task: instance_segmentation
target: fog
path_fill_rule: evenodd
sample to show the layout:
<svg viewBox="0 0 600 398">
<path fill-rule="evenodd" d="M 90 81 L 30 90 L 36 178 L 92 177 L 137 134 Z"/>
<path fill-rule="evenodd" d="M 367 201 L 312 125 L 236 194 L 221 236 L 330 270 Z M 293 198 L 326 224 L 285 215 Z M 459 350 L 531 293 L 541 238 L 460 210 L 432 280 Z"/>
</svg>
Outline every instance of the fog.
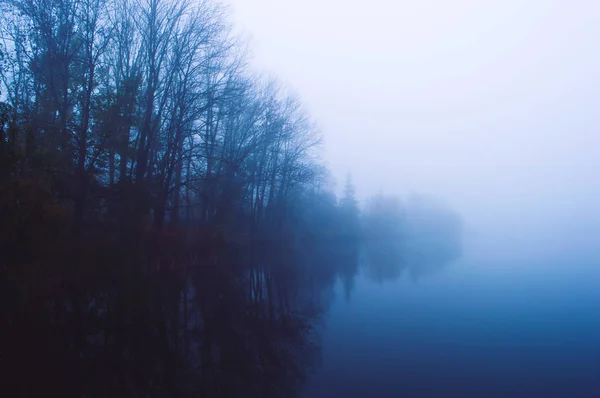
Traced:
<svg viewBox="0 0 600 398">
<path fill-rule="evenodd" d="M 599 397 L 600 367 L 600 178 L 600 78 L 600 6 L 593 1 L 509 0 L 403 1 L 303 0 L 0 0 L 0 351 L 2 396 L 319 397 Z"/>
<path fill-rule="evenodd" d="M 600 78 L 600 55 L 598 48 L 600 5 L 590 1 L 474 1 L 392 1 L 292 0 L 281 2 L 266 0 L 229 0 L 235 29 L 250 43 L 252 67 L 277 75 L 301 96 L 325 135 L 324 156 L 338 180 L 351 172 L 361 199 L 378 191 L 403 195 L 413 191 L 439 195 L 461 212 L 473 234 L 494 233 L 508 244 L 545 244 L 554 247 L 570 235 L 590 250 L 594 245 L 591 235 L 600 223 L 600 180 L 596 175 L 600 161 Z"/>
</svg>

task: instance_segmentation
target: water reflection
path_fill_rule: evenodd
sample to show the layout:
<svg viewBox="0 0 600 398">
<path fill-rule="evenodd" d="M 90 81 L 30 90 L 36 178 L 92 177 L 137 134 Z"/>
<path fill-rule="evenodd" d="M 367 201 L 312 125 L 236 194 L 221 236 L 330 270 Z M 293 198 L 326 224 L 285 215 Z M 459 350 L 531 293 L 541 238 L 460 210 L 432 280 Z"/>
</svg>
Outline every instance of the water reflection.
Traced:
<svg viewBox="0 0 600 398">
<path fill-rule="evenodd" d="M 27 395 L 36 396 L 51 391 L 63 396 L 158 396 L 255 397 L 293 397 L 300 393 L 307 379 L 320 364 L 321 352 L 320 338 L 325 316 L 333 300 L 333 286 L 338 279 L 344 284 L 346 299 L 350 299 L 362 256 L 366 256 L 367 274 L 379 282 L 398 278 L 404 270 L 417 278 L 443 266 L 460 254 L 460 227 L 455 216 L 429 218 L 411 209 L 406 215 L 402 239 L 288 239 L 228 243 L 217 239 L 193 249 L 175 250 L 172 244 L 164 248 L 124 245 L 119 248 L 116 240 L 112 251 L 87 249 L 66 256 L 64 266 L 53 268 L 83 270 L 68 273 L 70 279 L 46 277 L 52 283 L 36 285 L 35 289 L 17 288 L 32 294 L 18 298 L 20 303 L 7 305 L 3 340 L 16 342 L 3 351 L 3 361 L 11 365 L 13 387 Z M 39 383 L 28 383 L 24 375 L 37 375 Z"/>
<path fill-rule="evenodd" d="M 427 197 L 417 196 L 411 196 L 405 208 L 401 208 L 399 203 L 381 201 L 376 204 L 376 209 L 382 209 L 381 221 L 377 220 L 377 231 L 384 231 L 384 235 L 369 235 L 364 244 L 365 254 L 366 273 L 369 278 L 378 283 L 397 280 L 400 276 L 406 270 L 412 279 L 416 280 L 440 269 L 461 256 L 462 252 L 462 219 L 457 213 Z M 389 214 L 395 214 L 396 222 L 389 218 Z"/>
<path fill-rule="evenodd" d="M 209 396 L 293 396 L 306 378 L 310 370 L 317 364 L 320 354 L 318 338 L 318 323 L 327 305 L 321 299 L 318 288 L 309 274 L 302 274 L 303 267 L 297 266 L 298 257 L 284 247 L 260 247 L 261 249 L 228 251 L 233 254 L 221 253 L 220 266 L 208 270 L 204 269 L 191 277 L 192 284 L 187 304 L 190 318 L 194 320 L 184 328 L 184 339 L 193 340 L 193 344 L 189 344 L 181 351 L 189 358 L 187 394 L 196 391 Z M 254 260 L 248 264 L 248 257 Z"/>
<path fill-rule="evenodd" d="M 135 251 L 126 251 L 119 255 L 105 252 L 86 257 L 86 269 L 95 271 L 81 277 L 86 279 L 62 281 L 22 303 L 21 312 L 8 314 L 9 324 L 2 334 L 17 343 L 3 352 L 3 361 L 12 363 L 14 390 L 34 396 L 50 391 L 66 396 L 194 396 L 221 397 L 292 397 L 298 394 L 307 378 L 320 362 L 320 329 L 333 295 L 332 289 L 338 275 L 347 282 L 350 289 L 357 266 L 357 247 L 347 242 L 299 242 L 281 239 L 277 241 L 242 243 L 212 242 L 203 247 L 175 254 L 158 250 L 150 254 L 134 255 Z M 39 383 L 28 383 L 22 378 L 29 373 L 39 375 Z"/>
</svg>

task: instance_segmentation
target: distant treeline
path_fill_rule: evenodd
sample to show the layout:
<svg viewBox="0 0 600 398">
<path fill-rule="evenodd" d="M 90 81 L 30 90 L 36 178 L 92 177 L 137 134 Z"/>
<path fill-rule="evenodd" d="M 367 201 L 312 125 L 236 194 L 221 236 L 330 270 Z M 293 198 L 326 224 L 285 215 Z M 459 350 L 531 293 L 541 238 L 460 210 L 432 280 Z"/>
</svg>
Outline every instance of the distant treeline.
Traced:
<svg viewBox="0 0 600 398">
<path fill-rule="evenodd" d="M 381 282 L 385 280 L 398 278 L 403 271 L 407 270 L 414 279 L 433 271 L 460 257 L 462 253 L 462 236 L 463 222 L 461 216 L 442 202 L 432 197 L 413 194 L 403 201 L 396 197 L 381 195 L 371 197 L 361 215 L 361 241 L 367 255 L 366 263 L 368 274 L 375 280 Z"/>
</svg>

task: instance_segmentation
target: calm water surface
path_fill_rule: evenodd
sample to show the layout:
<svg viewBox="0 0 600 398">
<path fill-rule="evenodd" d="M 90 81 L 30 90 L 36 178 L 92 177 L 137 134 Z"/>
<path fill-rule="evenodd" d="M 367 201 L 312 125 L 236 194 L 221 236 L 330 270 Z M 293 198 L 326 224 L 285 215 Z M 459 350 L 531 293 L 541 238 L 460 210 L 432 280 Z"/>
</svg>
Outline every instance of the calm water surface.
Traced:
<svg viewBox="0 0 600 398">
<path fill-rule="evenodd" d="M 592 237 L 587 236 L 571 242 L 506 241 L 503 248 L 483 239 L 467 240 L 462 258 L 424 275 L 406 272 L 399 277 L 374 279 L 368 267 L 361 267 L 349 296 L 340 282 L 336 286 L 336 299 L 329 312 L 322 338 L 322 363 L 306 387 L 306 397 L 430 397 L 600 397 L 600 258 Z"/>
<path fill-rule="evenodd" d="M 60 290 L 50 307 L 44 298 L 30 305 L 36 312 L 10 327 L 11 345 L 3 346 L 1 359 L 10 358 L 16 389 L 41 387 L 61 396 L 111 396 L 304 397 L 600 397 L 600 234 L 555 228 L 549 233 L 525 234 L 498 229 L 495 236 L 466 232 L 460 241 L 447 234 L 436 240 L 435 232 L 408 235 L 402 242 L 392 239 L 280 241 L 281 245 L 266 243 L 219 245 L 165 262 L 170 268 L 146 275 L 135 271 L 116 279 L 94 277 L 84 295 L 71 297 L 71 290 Z M 98 256 L 96 270 L 127 267 L 129 262 L 114 262 L 111 256 Z M 141 257 L 136 270 L 157 262 L 154 257 Z M 205 252 L 214 252 L 218 267 L 207 261 L 199 256 Z M 70 303 L 86 303 L 87 310 L 74 311 Z M 31 373 L 40 379 L 30 384 Z"/>
</svg>

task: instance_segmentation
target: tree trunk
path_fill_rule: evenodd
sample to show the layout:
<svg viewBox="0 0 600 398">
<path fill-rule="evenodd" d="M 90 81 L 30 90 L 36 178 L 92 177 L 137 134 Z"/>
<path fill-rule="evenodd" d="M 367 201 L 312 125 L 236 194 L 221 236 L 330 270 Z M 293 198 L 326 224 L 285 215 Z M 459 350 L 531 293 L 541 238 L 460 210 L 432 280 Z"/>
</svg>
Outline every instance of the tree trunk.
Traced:
<svg viewBox="0 0 600 398">
<path fill-rule="evenodd" d="M 175 174 L 175 185 L 173 193 L 173 207 L 171 211 L 171 221 L 173 225 L 178 225 L 180 220 L 180 205 L 181 193 L 180 193 L 183 168 L 183 163 L 181 159 L 182 156 L 183 146 L 179 145 L 177 152 L 177 158 Z"/>
<path fill-rule="evenodd" d="M 109 152 L 109 186 L 113 186 L 115 182 L 115 154 L 114 150 L 111 149 Z"/>
</svg>

